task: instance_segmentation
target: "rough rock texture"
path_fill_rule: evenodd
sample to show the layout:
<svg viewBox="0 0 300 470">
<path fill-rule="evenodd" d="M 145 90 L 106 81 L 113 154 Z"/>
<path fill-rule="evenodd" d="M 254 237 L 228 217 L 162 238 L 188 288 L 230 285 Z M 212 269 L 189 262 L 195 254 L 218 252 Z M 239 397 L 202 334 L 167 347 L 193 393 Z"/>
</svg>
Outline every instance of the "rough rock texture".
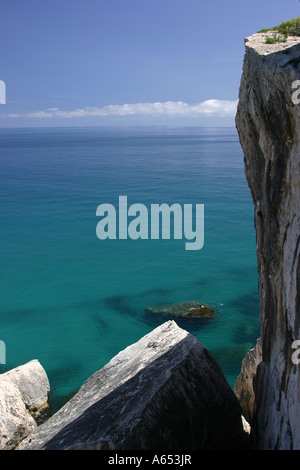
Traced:
<svg viewBox="0 0 300 470">
<path fill-rule="evenodd" d="M 42 366 L 36 359 L 0 375 L 0 449 L 9 450 L 15 448 L 18 443 L 37 428 L 37 423 L 41 421 L 39 410 L 43 408 L 43 417 L 47 406 L 48 394 L 50 390 L 49 382 L 46 374 Z"/>
<path fill-rule="evenodd" d="M 300 386 L 299 365 L 292 363 L 292 342 L 300 338 L 300 314 L 299 295 L 300 281 L 299 242 L 300 224 L 299 220 L 300 210 L 300 167 L 299 163 L 300 147 L 300 105 L 292 104 L 292 83 L 300 77 L 300 38 L 289 38 L 287 42 L 270 45 L 265 44 L 265 34 L 256 34 L 246 39 L 246 50 L 236 119 L 236 123 L 245 157 L 245 169 L 255 207 L 255 223 L 257 238 L 257 254 L 259 278 L 261 325 L 262 361 L 258 367 L 255 379 L 255 406 L 254 427 L 257 447 L 264 449 L 300 449 Z"/>
<path fill-rule="evenodd" d="M 26 409 L 20 392 L 11 382 L 1 379 L 0 382 L 0 450 L 9 450 L 14 449 L 19 442 L 33 431 L 34 431 L 37 425 L 34 419 Z"/>
<path fill-rule="evenodd" d="M 18 449 L 32 450 L 45 449 L 96 449 L 163 450 L 236 448 L 245 444 L 240 405 L 217 364 L 210 354 L 198 341 L 195 337 L 178 327 L 174 321 L 168 321 L 117 355 L 103 368 L 94 374 L 84 383 L 75 396 L 32 435 L 22 442 Z"/>
<path fill-rule="evenodd" d="M 239 375 L 236 380 L 234 387 L 234 391 L 241 404 L 242 408 L 243 415 L 249 424 L 251 425 L 253 420 L 254 402 L 255 397 L 254 394 L 253 381 L 256 375 L 257 366 L 259 365 L 262 359 L 261 347 L 260 338 L 254 348 L 250 350 L 243 360 L 241 370 Z"/>
</svg>

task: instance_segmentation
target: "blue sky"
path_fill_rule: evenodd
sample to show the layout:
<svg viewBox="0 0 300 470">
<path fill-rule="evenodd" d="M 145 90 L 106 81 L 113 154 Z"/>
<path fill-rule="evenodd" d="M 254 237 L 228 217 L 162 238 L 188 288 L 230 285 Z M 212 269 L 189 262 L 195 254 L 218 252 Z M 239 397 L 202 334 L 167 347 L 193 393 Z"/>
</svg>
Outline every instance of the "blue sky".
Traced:
<svg viewBox="0 0 300 470">
<path fill-rule="evenodd" d="M 0 79 L 6 83 L 6 104 L 0 104 L 0 127 L 119 125 L 149 124 L 226 126 L 233 125 L 244 54 L 244 37 L 252 34 L 262 28 L 279 24 L 284 20 L 300 16 L 300 4 L 298 0 L 206 0 L 1 0 L 0 34 L 1 42 L 1 56 Z"/>
</svg>

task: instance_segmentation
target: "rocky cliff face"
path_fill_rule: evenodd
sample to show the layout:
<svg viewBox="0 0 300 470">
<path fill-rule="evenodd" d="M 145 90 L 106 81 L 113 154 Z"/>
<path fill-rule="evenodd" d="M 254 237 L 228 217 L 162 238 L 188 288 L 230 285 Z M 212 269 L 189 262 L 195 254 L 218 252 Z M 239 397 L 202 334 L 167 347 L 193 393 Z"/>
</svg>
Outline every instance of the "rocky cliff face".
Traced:
<svg viewBox="0 0 300 470">
<path fill-rule="evenodd" d="M 299 302 L 300 274 L 300 104 L 294 104 L 292 98 L 292 85 L 295 80 L 300 79 L 300 38 L 289 38 L 286 43 L 266 44 L 264 34 L 260 33 L 247 38 L 236 123 L 245 158 L 245 170 L 255 206 L 255 224 L 257 239 L 257 256 L 259 275 L 262 361 L 258 367 L 255 379 L 255 402 L 254 425 L 257 447 L 265 449 L 300 449 L 300 382 L 299 365 L 293 362 L 293 342 L 300 339 L 300 306 Z"/>
</svg>

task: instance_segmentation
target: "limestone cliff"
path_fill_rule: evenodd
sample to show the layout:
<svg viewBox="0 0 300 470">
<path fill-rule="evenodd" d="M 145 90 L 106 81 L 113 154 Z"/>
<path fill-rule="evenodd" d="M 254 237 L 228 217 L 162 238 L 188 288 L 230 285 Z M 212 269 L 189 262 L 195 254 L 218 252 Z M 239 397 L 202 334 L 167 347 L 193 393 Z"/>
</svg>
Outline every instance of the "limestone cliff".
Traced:
<svg viewBox="0 0 300 470">
<path fill-rule="evenodd" d="M 300 449 L 300 382 L 299 365 L 292 362 L 293 342 L 300 339 L 300 316 L 299 301 L 300 279 L 299 241 L 300 237 L 300 104 L 294 104 L 292 98 L 292 83 L 300 78 L 300 38 L 289 37 L 286 43 L 266 44 L 265 34 L 259 33 L 245 39 L 246 49 L 236 119 L 236 123 L 245 158 L 245 170 L 254 203 L 260 302 L 262 361 L 258 367 L 254 385 L 255 395 L 254 429 L 257 446 L 263 449 Z"/>
</svg>

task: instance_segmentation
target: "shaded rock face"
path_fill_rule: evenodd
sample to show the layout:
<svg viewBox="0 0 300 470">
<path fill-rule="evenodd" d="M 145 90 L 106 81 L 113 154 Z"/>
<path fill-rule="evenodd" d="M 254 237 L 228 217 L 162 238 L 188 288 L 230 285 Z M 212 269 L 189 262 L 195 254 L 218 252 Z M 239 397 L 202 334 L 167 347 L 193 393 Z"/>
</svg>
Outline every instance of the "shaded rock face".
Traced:
<svg viewBox="0 0 300 470">
<path fill-rule="evenodd" d="M 38 424 L 46 419 L 50 413 L 50 408 L 48 404 L 48 396 L 50 389 L 48 378 L 41 364 L 37 360 L 33 360 L 25 364 L 0 375 L 0 450 L 9 450 L 13 449 L 27 436 L 36 429 Z"/>
<path fill-rule="evenodd" d="M 214 359 L 195 337 L 177 326 L 174 321 L 168 321 L 117 355 L 103 368 L 90 377 L 69 402 L 35 432 L 21 443 L 18 449 L 22 450 L 55 449 L 92 449 L 163 450 L 235 448 L 244 445 L 245 434 L 242 428 L 241 409 L 238 401 Z"/>
<path fill-rule="evenodd" d="M 262 361 L 258 367 L 255 379 L 255 406 L 254 427 L 257 446 L 264 449 L 300 449 L 300 388 L 299 366 L 292 361 L 292 342 L 300 338 L 300 307 L 299 303 L 300 271 L 299 253 L 300 227 L 299 217 L 300 211 L 300 167 L 299 163 L 300 149 L 300 107 L 292 102 L 292 83 L 300 77 L 300 38 L 289 38 L 286 43 L 266 46 L 264 34 L 256 34 L 246 39 L 246 48 L 236 121 L 238 131 L 245 158 L 245 170 L 255 206 L 255 220 L 260 301 Z"/>
<path fill-rule="evenodd" d="M 181 303 L 167 304 L 162 305 L 150 306 L 145 309 L 146 314 L 157 314 L 169 317 L 196 318 L 197 319 L 207 319 L 214 318 L 216 312 L 212 308 L 207 305 L 200 303 L 196 301 L 189 301 Z"/>
<path fill-rule="evenodd" d="M 252 425 L 253 419 L 254 404 L 255 400 L 254 389 L 254 381 L 256 374 L 258 365 L 259 365 L 262 359 L 261 347 L 260 338 L 254 348 L 250 350 L 243 360 L 241 369 L 240 373 L 237 378 L 234 387 L 234 391 L 236 395 L 239 400 L 242 407 L 242 411 L 243 415 L 249 424 Z"/>
</svg>

